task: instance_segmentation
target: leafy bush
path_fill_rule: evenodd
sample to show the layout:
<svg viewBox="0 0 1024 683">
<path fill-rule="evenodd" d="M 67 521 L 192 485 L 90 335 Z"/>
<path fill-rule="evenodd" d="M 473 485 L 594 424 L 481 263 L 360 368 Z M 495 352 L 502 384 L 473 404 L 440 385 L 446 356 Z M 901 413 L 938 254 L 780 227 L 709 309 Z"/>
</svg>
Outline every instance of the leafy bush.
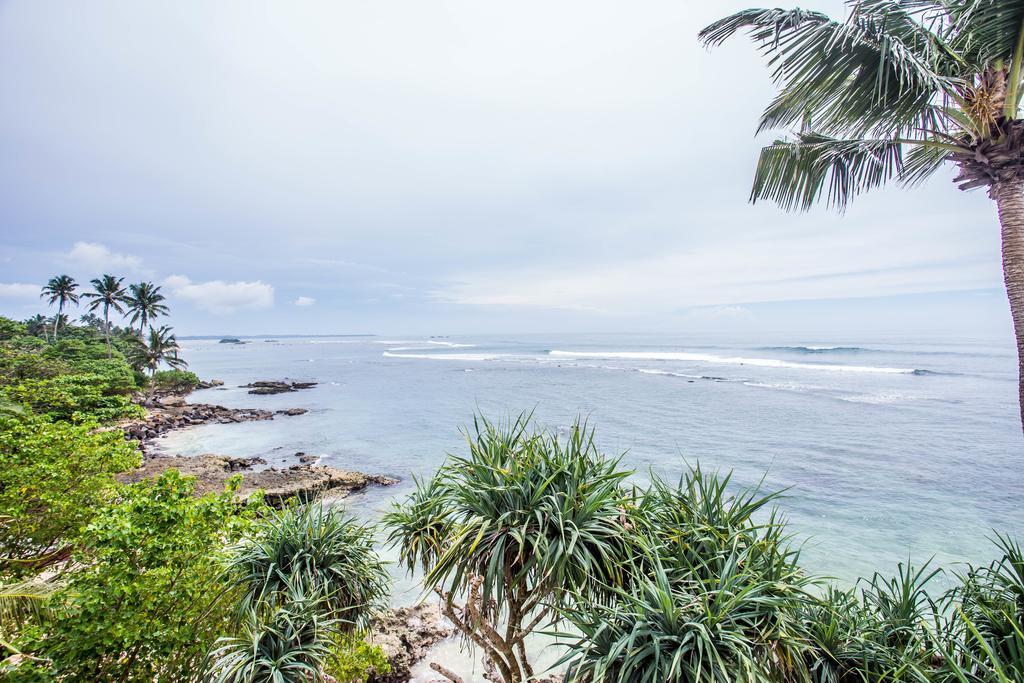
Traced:
<svg viewBox="0 0 1024 683">
<path fill-rule="evenodd" d="M 70 372 L 70 368 L 61 360 L 44 356 L 38 352 L 38 349 L 32 350 L 21 348 L 20 344 L 11 343 L 0 345 L 0 386 L 12 385 L 26 379 L 48 379 Z"/>
<path fill-rule="evenodd" d="M 191 391 L 200 385 L 200 379 L 194 372 L 173 369 L 155 372 L 150 380 L 153 387 L 164 391 L 179 392 Z"/>
<path fill-rule="evenodd" d="M 84 375 L 57 375 L 51 379 L 27 380 L 5 388 L 3 392 L 8 400 L 28 406 L 35 412 L 52 420 L 85 423 L 96 421 L 105 422 L 144 416 L 144 411 L 126 396 L 110 393 L 111 382 L 122 378 L 94 374 Z"/>
<path fill-rule="evenodd" d="M 367 642 L 361 633 L 336 634 L 324 668 L 325 672 L 341 683 L 365 683 L 372 676 L 382 677 L 391 672 L 390 664 L 381 648 Z"/>
<path fill-rule="evenodd" d="M 21 570 L 32 565 L 27 561 L 60 557 L 115 490 L 115 474 L 138 465 L 140 456 L 135 445 L 125 441 L 120 431 L 98 431 L 93 424 L 54 423 L 35 416 L 0 416 L 0 541 L 7 570 Z"/>
<path fill-rule="evenodd" d="M 98 512 L 82 533 L 76 558 L 81 568 L 69 574 L 67 587 L 55 596 L 55 613 L 35 651 L 51 660 L 55 673 L 80 680 L 129 680 L 166 681 L 189 680 L 199 669 L 216 636 L 229 626 L 233 605 L 221 569 L 230 543 L 238 540 L 251 526 L 254 516 L 263 508 L 254 504 L 239 507 L 234 498 L 236 488 L 231 487 L 222 494 L 193 497 L 194 482 L 171 470 L 154 479 L 125 487 L 111 504 Z"/>
<path fill-rule="evenodd" d="M 0 317 L 0 341 L 7 341 L 15 337 L 19 336 L 28 335 L 27 327 L 23 324 L 5 317 Z"/>
</svg>

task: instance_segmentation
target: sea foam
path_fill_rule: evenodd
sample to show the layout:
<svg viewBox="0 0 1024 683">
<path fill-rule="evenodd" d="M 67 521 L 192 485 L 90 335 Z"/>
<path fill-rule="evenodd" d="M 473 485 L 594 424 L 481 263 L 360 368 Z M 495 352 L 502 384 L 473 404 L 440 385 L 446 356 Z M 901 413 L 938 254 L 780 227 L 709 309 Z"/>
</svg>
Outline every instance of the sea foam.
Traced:
<svg viewBox="0 0 1024 683">
<path fill-rule="evenodd" d="M 767 358 L 731 357 L 683 352 L 641 352 L 631 351 L 609 352 L 586 352 L 551 350 L 548 354 L 553 357 L 566 358 L 590 358 L 632 360 L 676 361 L 731 365 L 741 365 L 771 368 L 785 368 L 820 371 L 893 374 L 923 374 L 912 368 L 901 368 L 832 364 L 816 363 L 800 363 Z"/>
</svg>

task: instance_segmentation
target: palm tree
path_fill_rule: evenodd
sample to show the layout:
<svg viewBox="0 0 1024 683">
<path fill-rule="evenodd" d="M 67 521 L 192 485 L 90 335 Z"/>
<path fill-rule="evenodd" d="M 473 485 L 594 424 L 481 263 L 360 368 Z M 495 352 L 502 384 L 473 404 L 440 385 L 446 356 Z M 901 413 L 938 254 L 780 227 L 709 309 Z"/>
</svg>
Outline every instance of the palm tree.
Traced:
<svg viewBox="0 0 1024 683">
<path fill-rule="evenodd" d="M 45 338 L 47 335 L 47 328 L 48 320 L 41 314 L 36 314 L 36 315 L 26 320 L 25 323 L 28 334 L 35 336 L 43 335 Z"/>
<path fill-rule="evenodd" d="M 985 187 L 997 207 L 1001 227 L 1003 271 L 1018 347 L 1022 423 L 1024 419 L 1024 121 L 1020 117 L 1024 52 L 1024 3 L 1020 0 L 851 0 L 849 18 L 838 22 L 823 14 L 799 9 L 750 9 L 733 14 L 705 28 L 698 37 L 707 46 L 717 46 L 739 31 L 746 31 L 766 57 L 780 91 L 761 116 L 759 130 L 796 127 L 793 136 L 775 141 L 760 152 L 750 200 L 770 199 L 787 210 L 807 209 L 820 200 L 841 209 L 858 194 L 894 180 L 910 186 L 922 182 L 948 163 L 959 168 L 954 182 L 963 190 Z"/>
<path fill-rule="evenodd" d="M 56 341 L 58 327 L 64 307 L 69 303 L 78 305 L 79 297 L 75 290 L 79 287 L 73 278 L 67 275 L 60 275 L 50 279 L 46 286 L 42 288 L 40 298 L 48 298 L 49 306 L 57 302 L 58 308 L 57 314 L 54 319 L 53 337 Z"/>
<path fill-rule="evenodd" d="M 151 375 L 155 373 L 162 362 L 174 369 L 184 369 L 188 363 L 177 355 L 180 348 L 171 327 L 165 326 L 156 329 L 150 326 L 148 343 L 140 341 L 132 352 L 132 361 L 137 367 L 149 370 Z"/>
<path fill-rule="evenodd" d="M 118 278 L 109 274 L 105 274 L 100 278 L 90 280 L 95 291 L 82 294 L 83 298 L 92 299 L 87 309 L 92 312 L 102 307 L 104 324 L 104 333 L 108 350 L 108 357 L 112 357 L 112 349 L 110 339 L 110 329 L 109 312 L 111 308 L 123 315 L 124 311 L 123 304 L 127 303 L 128 299 L 122 284 L 124 278 Z"/>
<path fill-rule="evenodd" d="M 169 311 L 166 305 L 160 303 L 166 299 L 160 292 L 161 287 L 148 282 L 129 285 L 130 294 L 128 298 L 128 310 L 131 314 L 130 324 L 139 323 L 138 334 L 142 336 L 148 324 L 154 319 L 162 315 L 167 315 Z"/>
</svg>

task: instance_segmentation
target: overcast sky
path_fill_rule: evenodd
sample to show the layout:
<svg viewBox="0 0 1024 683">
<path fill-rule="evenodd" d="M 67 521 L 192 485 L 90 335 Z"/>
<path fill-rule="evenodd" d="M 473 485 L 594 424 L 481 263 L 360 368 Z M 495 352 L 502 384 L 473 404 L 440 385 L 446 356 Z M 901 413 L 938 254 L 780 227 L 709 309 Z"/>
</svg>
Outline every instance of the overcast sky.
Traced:
<svg viewBox="0 0 1024 683">
<path fill-rule="evenodd" d="M 62 271 L 85 281 L 105 271 L 160 283 L 169 296 L 174 324 L 181 333 L 481 332 L 729 329 L 740 334 L 791 328 L 814 334 L 904 328 L 1008 335 L 1011 326 L 1002 294 L 995 210 L 983 192 L 959 193 L 945 174 L 913 193 L 895 187 L 864 198 L 842 216 L 823 210 L 797 215 L 746 202 L 758 148 L 770 137 L 754 138 L 758 114 L 773 92 L 761 59 L 743 39 L 708 53 L 695 40 L 700 27 L 748 2 L 674 0 L 505 2 L 413 0 L 149 3 L 0 0 L 0 313 L 22 318 L 39 311 L 38 287 Z M 841 1 L 805 4 L 840 15 Z"/>
</svg>

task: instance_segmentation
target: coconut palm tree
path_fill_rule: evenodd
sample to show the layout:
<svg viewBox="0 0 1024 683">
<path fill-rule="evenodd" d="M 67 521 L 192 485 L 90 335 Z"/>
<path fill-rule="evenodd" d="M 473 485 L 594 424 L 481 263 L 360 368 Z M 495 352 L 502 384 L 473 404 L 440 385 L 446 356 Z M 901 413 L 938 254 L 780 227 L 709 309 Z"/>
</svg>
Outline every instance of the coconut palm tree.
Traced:
<svg viewBox="0 0 1024 683">
<path fill-rule="evenodd" d="M 162 362 L 174 369 L 183 369 L 187 366 L 187 362 L 178 356 L 180 347 L 171 328 L 166 325 L 159 328 L 149 327 L 148 342 L 139 341 L 131 353 L 133 363 L 136 367 L 149 370 L 151 375 L 155 373 Z"/>
<path fill-rule="evenodd" d="M 105 340 L 108 348 L 108 357 L 112 357 L 112 349 L 110 339 L 110 326 L 109 313 L 111 309 L 123 315 L 124 311 L 123 305 L 127 303 L 128 299 L 122 284 L 124 278 L 118 278 L 109 274 L 105 274 L 100 278 L 90 280 L 95 291 L 83 293 L 82 297 L 91 300 L 87 309 L 92 312 L 102 308 L 103 314 Z"/>
<path fill-rule="evenodd" d="M 37 336 L 41 335 L 45 337 L 47 336 L 47 331 L 48 321 L 46 317 L 41 314 L 37 314 L 25 321 L 26 329 L 29 335 Z"/>
<path fill-rule="evenodd" d="M 162 315 L 168 315 L 169 309 L 162 303 L 166 298 L 160 293 L 161 287 L 148 282 L 129 285 L 129 292 L 127 310 L 131 313 L 130 324 L 139 323 L 138 333 L 141 338 L 150 321 Z"/>
<path fill-rule="evenodd" d="M 79 305 L 79 295 L 74 291 L 79 287 L 74 279 L 67 275 L 60 275 L 50 279 L 46 286 L 42 288 L 40 297 L 48 299 L 49 305 L 58 304 L 57 314 L 54 318 L 53 336 L 56 341 L 58 330 L 58 326 L 64 307 L 69 304 Z"/>
<path fill-rule="evenodd" d="M 959 170 L 954 181 L 962 191 L 985 187 L 997 207 L 1001 227 L 1003 271 L 1018 347 L 1022 422 L 1024 418 L 1024 121 L 1020 116 L 1024 51 L 1024 0 L 852 0 L 848 19 L 840 22 L 820 13 L 796 9 L 746 9 L 705 27 L 699 36 L 704 45 L 715 46 L 744 30 L 765 55 L 780 92 L 761 115 L 759 130 L 790 127 L 796 131 L 761 150 L 750 200 L 770 199 L 788 210 L 807 209 L 821 200 L 840 209 L 857 195 L 893 180 L 910 186 L 921 182 L 949 163 Z"/>
</svg>

